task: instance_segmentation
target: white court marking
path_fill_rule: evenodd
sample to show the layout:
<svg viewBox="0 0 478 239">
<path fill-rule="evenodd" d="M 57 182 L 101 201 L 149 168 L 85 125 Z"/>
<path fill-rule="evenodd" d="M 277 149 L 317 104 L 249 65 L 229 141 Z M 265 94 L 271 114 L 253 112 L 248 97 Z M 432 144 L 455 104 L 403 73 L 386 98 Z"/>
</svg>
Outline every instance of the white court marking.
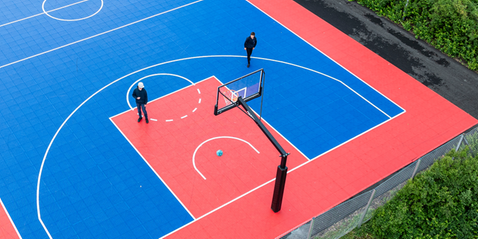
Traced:
<svg viewBox="0 0 478 239">
<path fill-rule="evenodd" d="M 86 99 L 70 113 L 57 130 L 50 142 L 43 157 L 38 176 L 37 185 L 36 198 L 37 212 L 38 218 L 42 226 L 49 237 L 49 238 L 53 238 L 41 218 L 40 205 L 40 199 L 39 195 L 42 174 L 45 163 L 51 147 L 59 133 L 71 117 L 85 104 L 92 98 L 108 87 L 121 80 L 140 72 L 159 66 L 188 60 L 212 58 L 246 58 L 246 56 L 232 55 L 207 55 L 205 56 L 197 56 L 177 59 L 163 62 L 146 67 L 130 73 L 119 78 L 113 81 L 101 88 Z M 337 81 L 338 80 L 325 74 L 306 67 L 283 61 L 273 59 L 258 57 L 251 57 L 255 59 L 274 62 L 288 65 L 311 71 Z M 238 197 L 206 214 L 207 215 L 235 201 L 275 180 L 271 178 L 271 180 Z M 382 123 L 383 124 L 406 112 L 403 108 L 385 96 L 383 96 L 398 107 L 405 111 L 397 115 Z M 313 160 L 309 160 L 309 161 L 290 170 L 289 173 L 300 167 L 305 165 Z M 294 144 L 291 144 L 297 151 L 304 155 Z M 176 197 L 183 207 L 189 212 L 182 202 Z M 169 188 L 158 174 L 159 179 Z M 355 138 L 371 130 L 371 128 L 365 132 L 353 138 Z M 382 95 L 383 94 L 372 87 L 370 87 Z M 203 216 L 191 222 L 195 222 L 206 215 Z M 141 157 L 145 160 L 143 156 L 135 149 Z M 169 235 L 180 229 L 180 228 L 170 233 Z M 176 194 L 170 190 L 173 195 Z M 184 225 L 186 226 L 191 223 Z M 357 79 L 362 80 L 357 77 Z M 339 81 L 343 84 L 343 82 Z M 317 157 L 313 159 L 319 158 Z"/>
<path fill-rule="evenodd" d="M 17 234 L 20 239 L 22 238 L 16 226 L 13 221 L 4 204 L 2 200 L 1 199 L 0 197 L 0 203 L 3 209 L 15 230 Z"/>
<path fill-rule="evenodd" d="M 155 17 L 161 15 L 180 9 L 203 1 L 204 0 L 197 0 L 199 1 L 192 2 L 172 9 L 153 15 L 139 20 L 119 27 L 100 33 L 92 36 L 75 41 L 55 48 L 36 54 L 19 60 L 8 63 L 4 65 L 0 66 L 0 69 L 9 66 L 29 59 L 55 51 L 66 47 L 72 45 L 91 39 L 111 32 L 130 26 L 135 24 Z"/>
<path fill-rule="evenodd" d="M 125 138 L 130 144 L 135 151 L 140 155 L 143 160 L 150 168 L 156 175 L 161 181 L 168 189 L 171 193 L 178 201 L 189 214 L 193 219 L 195 218 L 193 214 L 187 209 L 183 203 L 171 189 L 169 186 L 154 169 L 145 158 L 136 148 L 131 142 L 124 134 L 121 130 L 114 122 L 111 117 L 110 120 L 117 129 Z"/>
<path fill-rule="evenodd" d="M 52 11 L 46 11 L 45 8 L 45 4 L 47 0 L 44 0 L 42 4 L 42 10 L 44 14 L 53 19 L 61 21 L 79 21 L 87 19 L 91 17 L 92 17 L 98 13 L 102 10 L 104 4 L 103 0 L 101 0 L 101 5 L 99 9 L 94 13 L 88 16 L 82 18 L 72 19 L 68 19 L 58 18 L 53 16 L 48 13 Z"/>
<path fill-rule="evenodd" d="M 196 154 L 200 147 L 201 147 L 206 143 L 213 140 L 220 139 L 232 139 L 241 141 L 247 144 L 252 148 L 259 154 L 261 153 L 251 144 L 247 141 L 240 138 L 229 136 L 217 136 L 219 137 L 214 137 L 204 141 L 196 148 L 193 154 L 192 161 L 193 165 L 195 169 L 201 177 L 205 180 L 206 180 L 206 177 L 197 169 L 195 161 Z"/>
<path fill-rule="evenodd" d="M 0 27 L 6 26 L 11 24 L 19 22 L 25 20 L 35 17 L 45 14 L 45 12 L 44 10 L 42 13 L 37 14 L 27 17 L 17 20 L 13 21 L 0 25 Z M 88 1 L 89 0 L 83 0 L 78 2 L 77 2 L 67 5 L 57 8 L 52 10 L 46 11 L 46 13 L 54 12 L 55 11 L 69 7 L 81 3 Z"/>
<path fill-rule="evenodd" d="M 155 73 L 157 74 L 152 74 L 141 78 L 132 83 L 132 84 L 128 89 L 127 93 L 126 94 L 126 99 L 127 103 L 131 110 L 134 110 L 129 101 L 129 94 L 131 90 L 131 89 L 135 84 L 144 79 L 155 76 L 171 76 L 180 78 L 185 80 L 192 84 L 194 87 L 195 85 L 195 83 L 185 77 L 176 74 L 166 73 Z M 173 120 L 174 119 L 169 119 L 165 121 L 168 122 L 172 122 Z M 187 115 L 186 115 L 182 117 L 180 118 L 183 119 L 187 117 Z M 200 91 L 197 87 L 198 94 L 200 94 Z M 199 98 L 199 103 L 201 102 L 201 98 Z M 197 108 L 196 108 L 193 111 L 194 113 Z"/>
<path fill-rule="evenodd" d="M 346 68 L 341 65 L 336 61 L 321 51 L 316 47 L 312 44 L 311 44 L 303 38 L 274 18 L 258 7 L 248 0 L 246 0 L 247 2 L 256 8 L 264 14 L 275 21 L 277 23 L 292 33 L 319 52 L 328 58 L 336 64 L 342 68 L 361 81 L 369 87 L 374 90 L 387 99 L 393 103 L 404 111 L 406 110 L 391 100 L 386 96 L 380 92 L 351 72 Z M 344 85 L 356 94 L 380 111 L 384 114 L 390 119 L 393 117 L 391 117 L 359 94 L 347 85 L 337 79 L 328 76 L 326 76 L 330 78 L 338 81 Z M 313 71 L 316 73 L 323 74 L 318 72 L 317 72 Z"/>
</svg>

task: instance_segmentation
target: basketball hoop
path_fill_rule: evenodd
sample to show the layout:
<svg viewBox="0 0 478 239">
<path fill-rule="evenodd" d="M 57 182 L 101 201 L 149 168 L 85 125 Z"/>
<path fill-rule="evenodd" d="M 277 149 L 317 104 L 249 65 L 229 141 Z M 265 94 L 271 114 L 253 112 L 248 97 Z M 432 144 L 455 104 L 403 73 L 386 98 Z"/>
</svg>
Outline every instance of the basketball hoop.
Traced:
<svg viewBox="0 0 478 239">
<path fill-rule="evenodd" d="M 225 111 L 237 107 L 239 102 L 238 100 L 240 96 L 245 102 L 246 102 L 259 97 L 262 95 L 263 80 L 264 76 L 264 69 L 260 69 L 255 71 L 231 81 L 224 84 L 218 87 L 216 102 L 214 113 L 216 115 L 220 114 Z"/>
</svg>

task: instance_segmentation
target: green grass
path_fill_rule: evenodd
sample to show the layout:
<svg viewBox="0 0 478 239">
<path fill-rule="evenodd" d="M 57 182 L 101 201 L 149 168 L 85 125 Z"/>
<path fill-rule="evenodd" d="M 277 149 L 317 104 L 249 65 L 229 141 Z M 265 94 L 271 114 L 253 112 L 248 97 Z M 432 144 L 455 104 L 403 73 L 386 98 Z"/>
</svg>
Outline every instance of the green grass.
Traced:
<svg viewBox="0 0 478 239">
<path fill-rule="evenodd" d="M 434 46 L 434 47 L 465 65 L 470 69 L 476 71 L 478 70 L 478 0 L 410 0 L 405 12 L 404 10 L 407 1 L 403 0 L 355 0 L 360 4 L 370 9 L 380 16 L 383 16 L 398 24 L 402 25 L 404 29 L 413 33 L 415 37 L 423 40 Z"/>
<path fill-rule="evenodd" d="M 420 173 L 413 180 L 408 182 L 391 200 L 381 207 L 377 208 L 370 221 L 341 238 L 478 238 L 478 157 L 473 157 L 467 145 L 463 150 L 457 152 L 453 150 L 437 161 L 427 170 Z"/>
</svg>

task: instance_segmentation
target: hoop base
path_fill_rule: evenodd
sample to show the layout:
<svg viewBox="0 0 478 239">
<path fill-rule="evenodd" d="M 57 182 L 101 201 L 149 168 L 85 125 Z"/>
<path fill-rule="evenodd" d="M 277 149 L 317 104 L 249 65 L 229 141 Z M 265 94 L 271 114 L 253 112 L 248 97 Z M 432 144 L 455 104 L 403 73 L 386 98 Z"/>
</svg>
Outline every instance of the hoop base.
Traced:
<svg viewBox="0 0 478 239">
<path fill-rule="evenodd" d="M 277 169 L 275 185 L 274 190 L 272 203 L 271 208 L 275 213 L 280 211 L 282 203 L 283 195 L 285 187 L 285 183 L 288 169 L 287 167 L 283 168 L 279 165 Z"/>
</svg>

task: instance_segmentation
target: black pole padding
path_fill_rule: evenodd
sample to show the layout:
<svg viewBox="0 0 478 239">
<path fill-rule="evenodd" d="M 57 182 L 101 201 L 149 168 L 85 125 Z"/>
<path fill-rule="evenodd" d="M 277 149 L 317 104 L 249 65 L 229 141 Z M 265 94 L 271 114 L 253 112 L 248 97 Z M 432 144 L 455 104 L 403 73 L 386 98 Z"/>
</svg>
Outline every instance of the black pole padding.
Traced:
<svg viewBox="0 0 478 239">
<path fill-rule="evenodd" d="M 277 171 L 275 184 L 272 202 L 271 209 L 276 213 L 280 211 L 281 209 L 282 201 L 284 192 L 285 184 L 287 173 L 288 168 L 287 167 L 283 168 L 280 167 L 282 166 L 278 166 Z"/>
</svg>

